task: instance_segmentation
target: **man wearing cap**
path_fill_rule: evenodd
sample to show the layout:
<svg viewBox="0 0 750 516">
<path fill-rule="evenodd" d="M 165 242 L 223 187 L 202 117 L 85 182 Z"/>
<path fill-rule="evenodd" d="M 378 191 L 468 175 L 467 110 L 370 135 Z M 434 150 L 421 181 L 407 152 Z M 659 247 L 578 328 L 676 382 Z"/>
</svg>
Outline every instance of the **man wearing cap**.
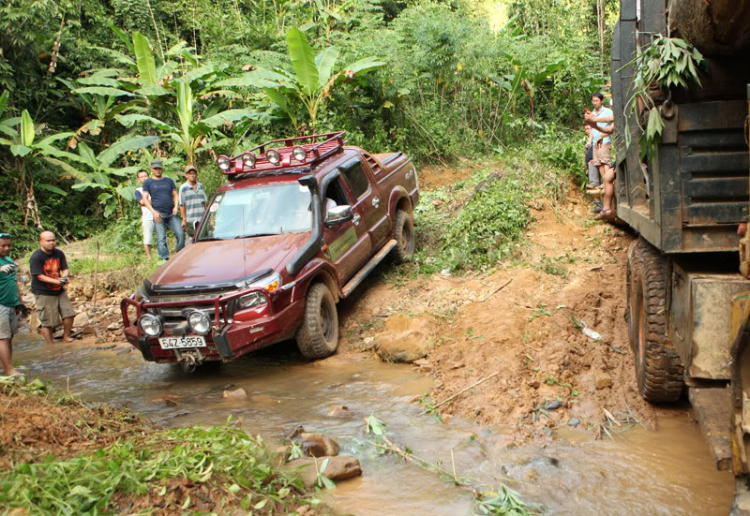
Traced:
<svg viewBox="0 0 750 516">
<path fill-rule="evenodd" d="M 166 231 L 167 225 L 177 238 L 177 247 L 175 252 L 179 252 L 184 246 L 184 235 L 178 214 L 178 195 L 176 185 L 171 178 L 163 177 L 163 163 L 157 160 L 150 163 L 152 177 L 143 182 L 143 191 L 149 195 L 142 198 L 147 208 L 153 214 L 157 239 L 157 249 L 159 257 L 163 260 L 169 260 L 169 251 L 167 246 Z"/>
<path fill-rule="evenodd" d="M 182 225 L 187 231 L 189 237 L 194 237 L 195 223 L 199 221 L 204 213 L 207 200 L 206 194 L 202 184 L 196 181 L 198 172 L 195 166 L 191 165 L 187 165 L 185 169 L 185 174 L 187 181 L 179 188 L 179 202 L 182 219 Z"/>
</svg>

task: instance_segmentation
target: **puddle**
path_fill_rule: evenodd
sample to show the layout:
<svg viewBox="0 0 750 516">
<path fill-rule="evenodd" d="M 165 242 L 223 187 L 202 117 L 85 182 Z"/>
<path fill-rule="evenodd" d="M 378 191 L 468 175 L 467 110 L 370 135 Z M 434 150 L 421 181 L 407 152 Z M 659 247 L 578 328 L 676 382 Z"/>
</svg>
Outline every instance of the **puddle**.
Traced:
<svg viewBox="0 0 750 516">
<path fill-rule="evenodd" d="M 321 431 L 339 439 L 343 454 L 355 455 L 361 461 L 364 477 L 343 483 L 325 497 L 339 512 L 358 515 L 472 515 L 473 501 L 471 494 L 395 456 L 380 456 L 368 442 L 363 419 L 371 414 L 387 424 L 388 435 L 395 444 L 411 448 L 416 455 L 450 469 L 490 487 L 502 480 L 521 494 L 525 501 L 543 504 L 543 514 L 568 515 L 727 515 L 733 496 L 734 482 L 731 474 L 717 472 L 697 425 L 691 424 L 685 414 L 660 419 L 658 432 L 633 429 L 624 434 L 628 441 L 593 440 L 587 431 L 562 429 L 555 440 L 507 449 L 502 428 L 492 432 L 455 417 L 446 425 L 427 415 L 420 415 L 420 407 L 407 400 L 430 389 L 431 380 L 410 367 L 338 357 L 315 363 L 303 362 L 291 345 L 281 345 L 212 369 L 185 376 L 178 367 L 146 363 L 137 352 L 122 353 L 64 344 L 48 347 L 40 340 L 23 333 L 14 345 L 14 359 L 26 366 L 31 377 L 39 376 L 88 399 L 127 406 L 166 426 L 223 424 L 230 415 L 248 432 L 262 435 L 268 442 L 278 442 L 287 430 L 301 424 L 309 431 Z M 225 399 L 222 391 L 226 389 L 244 388 L 247 398 Z M 343 405 L 350 410 L 331 413 L 332 408 Z"/>
</svg>

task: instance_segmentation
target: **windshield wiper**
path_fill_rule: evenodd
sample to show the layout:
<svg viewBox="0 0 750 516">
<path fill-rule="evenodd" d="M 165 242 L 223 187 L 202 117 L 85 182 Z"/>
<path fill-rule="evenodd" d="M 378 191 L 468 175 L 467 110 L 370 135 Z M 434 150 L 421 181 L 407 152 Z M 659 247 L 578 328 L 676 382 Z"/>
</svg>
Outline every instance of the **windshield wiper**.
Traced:
<svg viewBox="0 0 750 516">
<path fill-rule="evenodd" d="M 233 239 L 249 238 L 253 237 L 272 236 L 273 236 L 281 234 L 282 233 L 256 233 L 254 234 L 250 234 L 238 236 L 234 237 Z"/>
</svg>

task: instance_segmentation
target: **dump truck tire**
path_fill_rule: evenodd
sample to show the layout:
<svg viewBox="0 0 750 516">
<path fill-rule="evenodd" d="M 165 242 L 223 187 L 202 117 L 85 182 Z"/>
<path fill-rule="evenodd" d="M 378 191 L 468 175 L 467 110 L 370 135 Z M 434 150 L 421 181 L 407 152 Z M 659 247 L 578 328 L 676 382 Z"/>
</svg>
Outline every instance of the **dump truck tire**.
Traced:
<svg viewBox="0 0 750 516">
<path fill-rule="evenodd" d="M 629 286 L 629 334 L 634 355 L 636 375 L 639 392 L 647 400 L 654 403 L 663 403 L 674 402 L 680 398 L 684 385 L 684 367 L 669 337 L 669 318 L 671 275 L 670 261 L 656 249 L 640 237 L 628 253 Z"/>
<path fill-rule="evenodd" d="M 398 210 L 395 217 L 394 228 L 394 237 L 397 242 L 397 246 L 393 250 L 393 258 L 395 262 L 399 264 L 409 261 L 413 256 L 415 248 L 415 234 L 413 221 L 411 216 L 406 210 Z"/>
<path fill-rule="evenodd" d="M 328 287 L 323 283 L 315 283 L 310 288 L 307 294 L 304 314 L 302 323 L 296 334 L 296 341 L 301 354 L 307 359 L 319 359 L 327 357 L 335 353 L 338 345 L 339 331 L 337 310 L 335 301 Z"/>
</svg>

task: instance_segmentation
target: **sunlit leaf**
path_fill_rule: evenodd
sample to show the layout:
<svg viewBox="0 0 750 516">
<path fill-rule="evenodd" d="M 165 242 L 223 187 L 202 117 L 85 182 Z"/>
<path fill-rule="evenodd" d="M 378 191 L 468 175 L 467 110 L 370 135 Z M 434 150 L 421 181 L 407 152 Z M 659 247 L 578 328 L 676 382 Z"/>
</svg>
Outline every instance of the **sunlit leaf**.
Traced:
<svg viewBox="0 0 750 516">
<path fill-rule="evenodd" d="M 319 78 L 318 71 L 315 65 L 315 59 L 313 50 L 305 34 L 297 28 L 291 28 L 287 35 L 289 50 L 289 54 L 301 89 L 307 96 L 312 96 L 318 88 L 319 82 Z"/>
</svg>

